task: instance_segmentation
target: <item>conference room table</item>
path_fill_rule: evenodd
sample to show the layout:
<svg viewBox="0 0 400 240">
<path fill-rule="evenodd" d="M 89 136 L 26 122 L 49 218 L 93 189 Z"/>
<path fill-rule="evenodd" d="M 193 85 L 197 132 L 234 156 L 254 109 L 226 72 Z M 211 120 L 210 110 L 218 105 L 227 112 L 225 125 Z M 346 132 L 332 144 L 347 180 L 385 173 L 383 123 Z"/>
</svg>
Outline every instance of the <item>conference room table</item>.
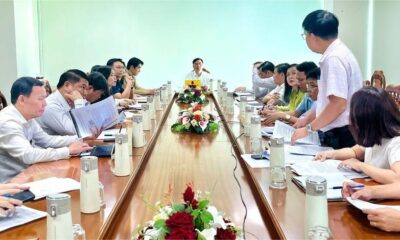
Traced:
<svg viewBox="0 0 400 240">
<path fill-rule="evenodd" d="M 71 209 L 73 223 L 82 225 L 86 232 L 86 239 L 129 239 L 137 230 L 139 225 L 144 225 L 155 216 L 154 206 L 158 201 L 163 202 L 166 193 L 171 192 L 173 202 L 182 203 L 182 194 L 188 184 L 192 184 L 195 191 L 210 192 L 211 202 L 214 206 L 239 227 L 244 227 L 246 239 L 304 239 L 304 210 L 305 194 L 295 184 L 290 181 L 292 173 L 287 169 L 288 188 L 279 190 L 269 188 L 269 172 L 267 168 L 251 169 L 239 155 L 249 151 L 249 138 L 240 134 L 244 131 L 240 125 L 237 108 L 234 115 L 225 114 L 213 94 L 209 98 L 210 103 L 203 107 L 218 116 L 220 127 L 218 133 L 201 134 L 183 133 L 173 133 L 170 128 L 176 121 L 178 112 L 190 106 L 175 104 L 176 96 L 170 99 L 163 109 L 157 112 L 150 131 L 145 131 L 147 143 L 143 148 L 133 148 L 133 171 L 130 176 L 122 177 L 114 176 L 110 169 L 110 158 L 99 158 L 99 177 L 104 186 L 104 198 L 106 205 L 101 211 L 93 214 L 79 213 L 79 190 L 67 192 L 71 195 Z M 400 234 L 384 232 L 370 226 L 364 214 L 345 202 L 329 202 L 329 225 L 334 239 L 351 238 L 400 239 Z M 67 160 L 49 162 L 32 165 L 11 181 L 23 183 L 50 177 L 68 177 L 80 181 L 80 161 L 78 156 Z M 0 239 L 46 239 L 46 219 L 44 218 L 0 233 Z M 46 212 L 46 199 L 35 200 L 24 205 Z M 234 175 L 239 179 L 237 184 Z"/>
</svg>

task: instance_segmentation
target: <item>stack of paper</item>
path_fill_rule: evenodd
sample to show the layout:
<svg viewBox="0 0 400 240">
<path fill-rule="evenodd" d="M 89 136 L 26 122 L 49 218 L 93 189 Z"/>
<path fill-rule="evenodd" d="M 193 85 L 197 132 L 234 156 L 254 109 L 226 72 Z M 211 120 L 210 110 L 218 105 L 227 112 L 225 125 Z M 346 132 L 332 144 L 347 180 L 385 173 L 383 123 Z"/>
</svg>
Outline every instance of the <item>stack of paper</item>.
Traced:
<svg viewBox="0 0 400 240">
<path fill-rule="evenodd" d="M 4 231 L 10 228 L 22 225 L 47 216 L 47 212 L 40 211 L 24 206 L 18 206 L 17 208 L 16 206 L 16 211 L 13 216 L 4 218 L 3 217 L 0 221 L 0 232 Z"/>
<path fill-rule="evenodd" d="M 356 172 L 352 170 L 346 169 L 337 169 L 340 161 L 336 160 L 327 160 L 322 162 L 320 161 L 314 161 L 303 163 L 299 163 L 291 165 L 292 170 L 301 176 L 294 176 L 293 180 L 301 189 L 305 190 L 305 183 L 308 176 L 319 176 L 324 177 L 327 181 L 327 199 L 333 201 L 342 199 L 341 192 L 341 188 L 344 182 L 349 182 L 355 178 L 363 178 L 367 176 L 365 174 Z"/>
<path fill-rule="evenodd" d="M 80 182 L 70 178 L 62 178 L 52 177 L 45 179 L 36 181 L 25 184 L 23 185 L 30 186 L 29 190 L 35 195 L 35 200 L 45 197 L 49 195 L 76 190 L 80 189 Z"/>
</svg>

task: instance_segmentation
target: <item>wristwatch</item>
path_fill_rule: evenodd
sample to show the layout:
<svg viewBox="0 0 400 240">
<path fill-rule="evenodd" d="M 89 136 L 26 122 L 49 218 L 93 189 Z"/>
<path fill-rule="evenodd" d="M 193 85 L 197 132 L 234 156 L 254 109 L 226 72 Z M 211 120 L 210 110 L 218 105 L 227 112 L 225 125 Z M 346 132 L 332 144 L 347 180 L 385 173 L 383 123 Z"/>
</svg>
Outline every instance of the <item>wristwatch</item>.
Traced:
<svg viewBox="0 0 400 240">
<path fill-rule="evenodd" d="M 288 121 L 290 120 L 291 116 L 292 115 L 286 114 L 285 116 L 285 120 Z"/>
<path fill-rule="evenodd" d="M 309 134 L 317 132 L 316 130 L 313 130 L 311 124 L 307 124 L 306 127 L 307 131 Z"/>
</svg>

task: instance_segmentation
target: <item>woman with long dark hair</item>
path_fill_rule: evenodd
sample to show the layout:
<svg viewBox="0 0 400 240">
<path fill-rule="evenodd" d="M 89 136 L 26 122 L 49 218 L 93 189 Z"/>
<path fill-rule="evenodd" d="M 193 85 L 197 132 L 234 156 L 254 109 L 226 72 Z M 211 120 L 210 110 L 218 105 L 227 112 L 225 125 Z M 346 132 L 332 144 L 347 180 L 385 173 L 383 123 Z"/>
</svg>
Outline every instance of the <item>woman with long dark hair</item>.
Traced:
<svg viewBox="0 0 400 240">
<path fill-rule="evenodd" d="M 315 159 L 319 160 L 323 160 L 327 158 L 342 160 L 340 167 L 348 167 L 366 174 L 379 183 L 387 184 L 400 181 L 400 113 L 394 101 L 386 91 L 372 87 L 364 87 L 352 95 L 350 106 L 350 129 L 357 145 L 350 148 L 345 148 L 337 150 L 323 152 L 316 155 Z"/>
</svg>

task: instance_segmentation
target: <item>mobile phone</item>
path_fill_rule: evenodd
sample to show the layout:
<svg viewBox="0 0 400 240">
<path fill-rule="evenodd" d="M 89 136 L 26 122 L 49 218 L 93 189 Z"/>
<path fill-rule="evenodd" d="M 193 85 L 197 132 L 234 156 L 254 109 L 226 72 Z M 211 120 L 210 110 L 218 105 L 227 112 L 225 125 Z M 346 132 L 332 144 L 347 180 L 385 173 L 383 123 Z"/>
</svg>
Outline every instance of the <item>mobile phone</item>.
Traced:
<svg viewBox="0 0 400 240">
<path fill-rule="evenodd" d="M 260 160 L 264 158 L 263 157 L 262 154 L 251 154 L 251 158 L 256 160 Z"/>
<path fill-rule="evenodd" d="M 35 199 L 35 195 L 29 190 L 24 190 L 24 191 L 17 193 L 9 197 L 12 198 L 19 200 L 23 202 L 31 201 Z"/>
</svg>

